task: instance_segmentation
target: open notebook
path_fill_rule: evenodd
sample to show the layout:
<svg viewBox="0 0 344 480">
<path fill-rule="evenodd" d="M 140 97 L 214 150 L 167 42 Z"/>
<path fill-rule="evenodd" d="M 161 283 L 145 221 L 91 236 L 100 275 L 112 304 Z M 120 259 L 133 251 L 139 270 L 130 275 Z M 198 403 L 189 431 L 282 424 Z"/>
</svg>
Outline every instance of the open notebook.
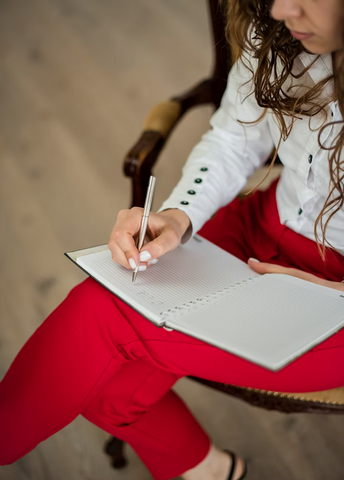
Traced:
<svg viewBox="0 0 344 480">
<path fill-rule="evenodd" d="M 84 271 L 149 320 L 159 326 L 165 326 L 188 334 L 274 371 L 278 370 L 344 326 L 344 296 L 342 292 L 281 274 L 258 275 L 243 262 L 196 234 L 187 244 L 160 257 L 158 264 L 143 272 L 139 272 L 135 283 L 131 282 L 132 272 L 114 263 L 106 244 L 64 254 Z"/>
</svg>

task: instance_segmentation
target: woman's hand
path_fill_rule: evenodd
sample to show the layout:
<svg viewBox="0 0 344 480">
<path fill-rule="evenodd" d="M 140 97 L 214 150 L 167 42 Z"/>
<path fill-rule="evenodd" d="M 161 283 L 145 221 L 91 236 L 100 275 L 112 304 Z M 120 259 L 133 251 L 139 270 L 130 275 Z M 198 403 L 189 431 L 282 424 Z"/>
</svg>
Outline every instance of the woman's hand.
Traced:
<svg viewBox="0 0 344 480">
<path fill-rule="evenodd" d="M 248 265 L 256 272 L 261 274 L 270 273 L 284 274 L 293 276 L 307 281 L 331 288 L 336 289 L 340 291 L 344 291 L 344 283 L 331 281 L 319 278 L 315 275 L 297 269 L 284 267 L 278 265 L 260 262 L 252 258 L 248 260 Z"/>
<path fill-rule="evenodd" d="M 142 248 L 140 254 L 135 244 L 135 239 L 139 232 L 143 212 L 143 208 L 136 207 L 126 210 L 121 210 L 118 214 L 116 222 L 109 239 L 108 246 L 111 252 L 113 261 L 127 268 L 135 268 L 138 263 L 140 257 L 140 270 L 157 262 L 157 258 L 178 246 L 184 233 L 190 225 L 190 219 L 183 211 L 175 209 L 166 210 L 158 214 L 154 213 L 150 213 L 147 231 L 148 240 Z"/>
</svg>

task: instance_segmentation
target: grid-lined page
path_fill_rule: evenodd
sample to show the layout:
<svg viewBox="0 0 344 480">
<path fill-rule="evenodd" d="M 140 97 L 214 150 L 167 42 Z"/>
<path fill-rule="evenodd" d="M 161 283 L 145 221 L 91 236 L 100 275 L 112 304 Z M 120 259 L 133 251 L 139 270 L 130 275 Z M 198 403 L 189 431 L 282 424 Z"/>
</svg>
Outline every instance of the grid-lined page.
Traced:
<svg viewBox="0 0 344 480">
<path fill-rule="evenodd" d="M 186 244 L 160 258 L 158 263 L 144 272 L 139 272 L 135 283 L 131 282 L 132 272 L 116 264 L 112 260 L 109 250 L 83 256 L 77 259 L 77 263 L 99 281 L 121 298 L 150 319 L 161 323 L 161 313 L 165 311 L 213 293 L 227 286 L 234 285 L 250 278 L 260 277 L 249 268 L 247 264 L 241 261 L 203 238 L 196 236 Z"/>
<path fill-rule="evenodd" d="M 261 276 L 259 281 L 252 282 L 244 288 L 233 289 L 229 292 L 219 297 L 209 305 L 205 304 L 199 309 L 192 310 L 167 323 L 170 327 L 204 340 L 226 350 L 273 370 L 277 370 L 302 354 L 344 326 L 344 296 L 340 291 L 324 287 L 295 278 L 278 274 Z"/>
</svg>

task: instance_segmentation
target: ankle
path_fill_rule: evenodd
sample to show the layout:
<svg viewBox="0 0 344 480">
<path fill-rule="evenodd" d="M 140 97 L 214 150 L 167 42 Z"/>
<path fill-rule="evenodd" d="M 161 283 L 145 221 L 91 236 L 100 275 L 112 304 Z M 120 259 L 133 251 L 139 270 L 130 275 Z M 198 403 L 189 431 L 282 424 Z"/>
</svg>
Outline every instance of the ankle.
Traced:
<svg viewBox="0 0 344 480">
<path fill-rule="evenodd" d="M 212 444 L 210 449 L 206 457 L 197 465 L 193 468 L 182 474 L 181 477 L 184 480 L 225 480 L 227 477 L 230 465 L 230 458 L 228 454 L 219 449 Z"/>
</svg>

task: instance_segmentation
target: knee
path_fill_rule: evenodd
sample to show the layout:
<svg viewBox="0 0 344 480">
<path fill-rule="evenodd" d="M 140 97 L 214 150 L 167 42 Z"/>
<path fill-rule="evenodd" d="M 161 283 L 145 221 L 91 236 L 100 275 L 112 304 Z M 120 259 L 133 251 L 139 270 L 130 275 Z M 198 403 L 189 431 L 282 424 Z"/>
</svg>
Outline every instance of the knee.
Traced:
<svg viewBox="0 0 344 480">
<path fill-rule="evenodd" d="M 2 440 L 0 440 L 0 467 L 3 466 L 9 465 L 14 463 L 22 457 L 29 452 L 23 452 L 25 453 L 18 452 L 18 448 L 17 447 L 16 442 L 2 442 Z M 2 435 L 2 431 L 0 429 L 0 435 Z"/>
<path fill-rule="evenodd" d="M 81 300 L 83 304 L 93 304 L 101 300 L 107 299 L 110 300 L 112 295 L 109 291 L 93 279 L 93 278 L 89 277 L 82 282 L 78 284 L 70 290 L 67 298 L 70 296 L 77 300 Z"/>
<path fill-rule="evenodd" d="M 37 431 L 36 421 L 33 414 L 30 414 L 31 408 L 28 401 L 21 403 L 23 396 L 20 391 L 14 388 L 9 379 L 9 375 L 6 375 L 4 379 L 0 382 L 0 466 L 10 465 L 15 462 L 28 453 L 39 443 L 36 439 Z M 22 383 L 26 382 L 22 377 Z"/>
<path fill-rule="evenodd" d="M 28 422 L 20 413 L 21 413 L 17 406 L 13 408 L 11 405 L 5 407 L 5 409 L 0 401 L 0 466 L 10 465 L 22 458 L 37 446 L 43 438 L 37 438 L 37 430 L 34 419 L 30 418 Z"/>
<path fill-rule="evenodd" d="M 112 303 L 113 294 L 93 279 L 89 277 L 79 284 L 74 287 L 69 293 L 68 297 L 73 298 L 78 305 L 78 307 L 83 306 L 85 310 L 94 308 L 99 309 L 99 305 L 106 305 Z"/>
<path fill-rule="evenodd" d="M 7 414 L 5 417 L 3 414 L 3 410 L 0 406 L 0 466 L 8 465 L 14 463 L 20 456 L 18 454 L 16 442 L 14 437 L 15 435 L 14 430 L 11 426 Z"/>
<path fill-rule="evenodd" d="M 112 294 L 90 277 L 74 287 L 69 293 L 66 299 L 67 303 L 66 307 L 68 316 L 73 317 L 74 321 L 79 320 L 85 329 L 89 326 L 93 326 L 99 323 L 102 327 L 106 323 L 106 319 L 113 321 L 116 312 L 114 312 L 113 294 Z"/>
<path fill-rule="evenodd" d="M 14 458 L 6 452 L 3 453 L 0 449 L 0 466 L 4 466 L 12 464 L 16 461 L 16 458 Z"/>
</svg>

